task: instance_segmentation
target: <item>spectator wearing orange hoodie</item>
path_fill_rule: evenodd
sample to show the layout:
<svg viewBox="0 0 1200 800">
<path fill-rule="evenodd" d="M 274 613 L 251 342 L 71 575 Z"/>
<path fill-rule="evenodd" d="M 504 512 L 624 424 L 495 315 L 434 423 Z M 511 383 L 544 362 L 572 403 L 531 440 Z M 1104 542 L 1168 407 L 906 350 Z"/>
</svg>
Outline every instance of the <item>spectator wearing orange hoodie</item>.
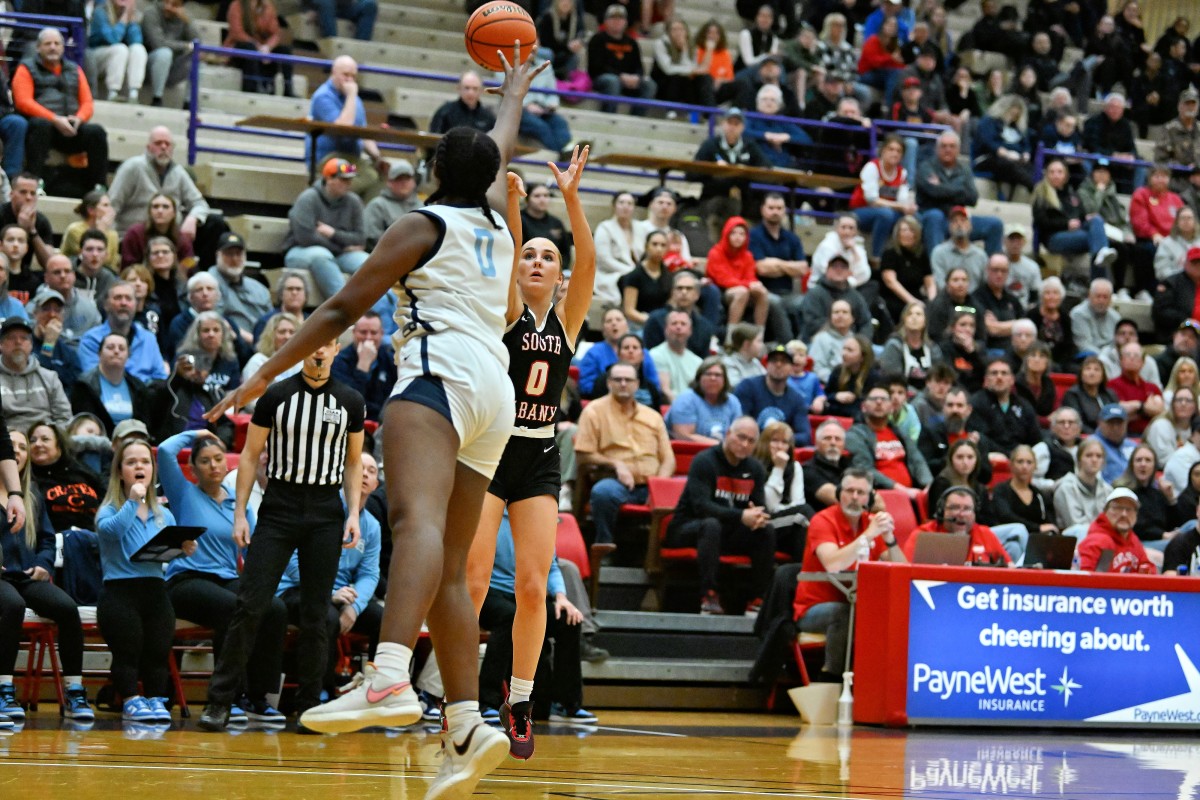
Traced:
<svg viewBox="0 0 1200 800">
<path fill-rule="evenodd" d="M 739 216 L 732 216 L 725 222 L 720 241 L 709 250 L 706 271 L 709 279 L 722 290 L 728 313 L 727 323 L 730 328 L 744 319 L 748 305 L 751 307 L 754 324 L 761 327 L 765 324 L 769 307 L 769 292 L 757 276 L 755 259 L 749 248 L 749 227 L 745 219 Z"/>
<path fill-rule="evenodd" d="M 1151 561 L 1139 538 L 1133 529 L 1140 505 L 1137 495 L 1129 488 L 1118 488 L 1111 491 L 1106 500 L 1103 512 L 1092 522 L 1083 541 L 1078 546 L 1079 568 L 1084 571 L 1094 571 L 1104 550 L 1113 551 L 1113 558 L 1109 571 L 1116 573 L 1158 572 L 1157 566 Z"/>
</svg>

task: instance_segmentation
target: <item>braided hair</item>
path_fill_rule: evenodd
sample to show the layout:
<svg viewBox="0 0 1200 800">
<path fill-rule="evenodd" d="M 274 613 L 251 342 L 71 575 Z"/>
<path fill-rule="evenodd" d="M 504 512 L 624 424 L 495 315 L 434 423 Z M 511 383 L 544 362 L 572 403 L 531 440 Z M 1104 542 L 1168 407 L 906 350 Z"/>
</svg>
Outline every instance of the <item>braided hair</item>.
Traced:
<svg viewBox="0 0 1200 800">
<path fill-rule="evenodd" d="M 501 167 L 501 155 L 498 147 L 492 138 L 471 127 L 458 126 L 445 133 L 437 144 L 434 156 L 434 173 L 440 185 L 427 199 L 427 204 L 432 204 L 449 196 L 467 199 L 479 207 L 483 214 L 497 230 L 501 229 L 489 206 L 486 194 Z"/>
</svg>

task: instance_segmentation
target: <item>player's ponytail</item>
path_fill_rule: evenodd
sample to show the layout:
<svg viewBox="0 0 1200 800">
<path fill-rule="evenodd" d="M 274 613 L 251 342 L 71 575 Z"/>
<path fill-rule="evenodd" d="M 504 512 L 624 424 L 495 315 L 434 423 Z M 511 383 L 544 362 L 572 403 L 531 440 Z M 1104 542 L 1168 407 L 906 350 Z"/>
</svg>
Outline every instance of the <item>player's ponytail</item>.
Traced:
<svg viewBox="0 0 1200 800">
<path fill-rule="evenodd" d="M 486 195 L 501 167 L 500 150 L 490 137 L 470 127 L 461 126 L 453 128 L 442 136 L 435 150 L 434 159 L 434 174 L 438 181 L 438 188 L 428 197 L 427 204 L 432 204 L 446 197 L 453 197 L 467 199 L 477 206 L 497 230 L 502 228 L 490 208 Z"/>
</svg>

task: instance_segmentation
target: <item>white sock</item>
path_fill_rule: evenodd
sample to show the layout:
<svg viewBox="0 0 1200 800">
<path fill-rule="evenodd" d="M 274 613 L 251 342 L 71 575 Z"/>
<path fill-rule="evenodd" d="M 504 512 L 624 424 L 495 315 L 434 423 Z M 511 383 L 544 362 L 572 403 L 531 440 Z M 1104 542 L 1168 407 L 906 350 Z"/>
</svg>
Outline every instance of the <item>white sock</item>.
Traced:
<svg viewBox="0 0 1200 800">
<path fill-rule="evenodd" d="M 393 642 L 381 642 L 377 648 L 376 656 L 373 662 L 376 670 L 393 680 L 400 682 L 409 679 L 413 653 L 409 647 Z"/>
<path fill-rule="evenodd" d="M 65 687 L 70 688 L 76 686 L 82 687 L 82 676 L 73 676 L 64 676 L 63 682 Z"/>
<path fill-rule="evenodd" d="M 14 683 L 14 679 L 12 675 L 0 675 L 0 685 L 6 685 Z"/>
<path fill-rule="evenodd" d="M 469 700 L 445 704 L 444 710 L 448 731 L 455 740 L 459 741 L 478 724 L 484 724 L 479 712 L 479 704 L 477 700 Z"/>
<path fill-rule="evenodd" d="M 510 707 L 520 702 L 525 702 L 530 700 L 534 685 L 534 681 L 521 679 L 511 675 L 509 685 L 509 691 L 508 702 Z"/>
</svg>

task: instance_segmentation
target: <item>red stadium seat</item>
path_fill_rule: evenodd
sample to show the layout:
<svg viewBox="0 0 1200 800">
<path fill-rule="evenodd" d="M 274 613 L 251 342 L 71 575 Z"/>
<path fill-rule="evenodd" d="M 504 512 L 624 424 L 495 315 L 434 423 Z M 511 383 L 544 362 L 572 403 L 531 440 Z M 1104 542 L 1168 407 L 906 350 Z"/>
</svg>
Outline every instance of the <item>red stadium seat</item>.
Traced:
<svg viewBox="0 0 1200 800">
<path fill-rule="evenodd" d="M 815 448 L 811 447 L 798 447 L 795 451 L 794 457 L 797 463 L 802 465 L 812 460 L 815 455 Z"/>
<path fill-rule="evenodd" d="M 252 419 L 252 414 L 247 413 L 232 414 L 229 418 L 233 421 L 235 428 L 233 447 L 234 451 L 241 452 L 244 448 L 248 427 Z"/>
<path fill-rule="evenodd" d="M 995 487 L 1011 478 L 1011 466 L 1008 458 L 1002 456 L 996 459 L 990 461 L 993 471 L 992 478 L 988 485 L 990 489 Z"/>
<path fill-rule="evenodd" d="M 559 558 L 569 560 L 577 566 L 583 579 L 588 579 L 591 575 L 591 569 L 588 552 L 576 519 L 572 514 L 560 512 L 558 516 L 556 535 L 556 553 Z"/>
<path fill-rule="evenodd" d="M 671 440 L 671 447 L 676 459 L 675 476 L 686 476 L 690 467 L 691 462 L 695 455 L 712 446 L 708 444 L 684 440 Z"/>
<path fill-rule="evenodd" d="M 929 520 L 929 491 L 926 489 L 918 493 L 916 500 L 916 504 L 918 520 L 921 524 Z"/>
<path fill-rule="evenodd" d="M 1056 391 L 1056 406 L 1061 406 L 1064 395 L 1067 389 L 1076 384 L 1077 380 L 1076 376 L 1072 374 L 1062 373 L 1050 373 L 1050 377 L 1055 385 Z"/>
<path fill-rule="evenodd" d="M 895 522 L 895 537 L 898 545 L 902 547 L 910 534 L 918 525 L 913 503 L 904 491 L 897 489 L 882 489 L 876 491 L 884 501 L 887 510 L 892 516 Z"/>
<path fill-rule="evenodd" d="M 825 415 L 810 415 L 810 422 L 811 426 L 814 431 L 824 422 L 831 419 L 837 421 L 845 430 L 849 431 L 853 424 L 853 419 L 848 417 Z"/>
</svg>

